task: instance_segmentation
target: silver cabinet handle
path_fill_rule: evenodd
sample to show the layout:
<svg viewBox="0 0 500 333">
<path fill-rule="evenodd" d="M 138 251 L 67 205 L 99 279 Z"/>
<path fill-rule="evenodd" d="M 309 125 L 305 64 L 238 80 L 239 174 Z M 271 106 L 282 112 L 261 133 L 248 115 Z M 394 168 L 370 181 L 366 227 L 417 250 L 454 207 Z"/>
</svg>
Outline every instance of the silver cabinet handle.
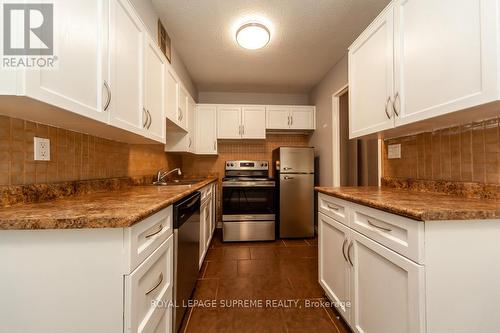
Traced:
<svg viewBox="0 0 500 333">
<path fill-rule="evenodd" d="M 148 113 L 149 122 L 147 126 L 147 130 L 148 129 L 151 127 L 152 121 L 152 117 L 148 109 L 146 109 L 147 115 Z"/>
<path fill-rule="evenodd" d="M 158 280 L 158 281 L 152 288 L 147 291 L 146 291 L 145 295 L 149 295 L 151 293 L 161 285 L 163 281 L 163 273 L 160 273 Z"/>
<path fill-rule="evenodd" d="M 287 119 L 287 125 L 290 126 L 290 116 L 288 116 Z"/>
<path fill-rule="evenodd" d="M 351 241 L 347 249 L 347 253 L 348 261 L 353 268 L 354 266 L 352 260 L 351 261 L 350 251 L 353 245 L 353 242 Z"/>
<path fill-rule="evenodd" d="M 107 96 L 107 100 L 106 102 L 103 110 L 106 112 L 111 102 L 111 99 L 112 97 L 110 88 L 107 82 L 105 80 L 104 82 L 104 87 L 106 88 Z"/>
<path fill-rule="evenodd" d="M 189 146 L 188 147 L 190 148 L 192 144 L 192 140 L 190 136 L 189 139 Z"/>
<path fill-rule="evenodd" d="M 284 167 L 283 170 L 290 170 L 294 168 L 288 167 Z"/>
<path fill-rule="evenodd" d="M 396 103 L 398 100 L 400 104 L 400 97 L 399 92 L 397 92 L 394 98 L 393 107 L 394 114 L 399 117 L 399 112 L 398 112 L 396 107 Z"/>
<path fill-rule="evenodd" d="M 391 97 L 389 96 L 386 102 L 385 108 L 385 112 L 389 120 L 390 118 L 391 120 L 391 116 L 388 111 L 388 106 L 391 101 Z"/>
<path fill-rule="evenodd" d="M 178 116 L 178 121 L 181 121 L 183 117 L 182 114 L 182 110 L 179 106 L 178 108 L 178 113 L 179 111 Z"/>
<path fill-rule="evenodd" d="M 335 206 L 331 204 L 327 204 L 327 207 L 330 209 L 334 209 L 332 210 L 338 211 L 340 208 L 337 206 Z"/>
<path fill-rule="evenodd" d="M 213 144 L 214 150 L 215 152 L 217 149 L 217 142 L 218 141 L 214 140 L 214 146 Z"/>
<path fill-rule="evenodd" d="M 284 180 L 293 180 L 294 178 L 295 177 L 286 176 L 285 175 Z"/>
<path fill-rule="evenodd" d="M 148 116 L 145 108 L 143 106 L 143 128 L 147 128 L 148 118 Z"/>
<path fill-rule="evenodd" d="M 347 238 L 345 238 L 343 243 L 342 246 L 342 253 L 344 258 L 347 263 L 348 261 L 348 259 L 345 253 L 345 246 L 347 242 Z"/>
<path fill-rule="evenodd" d="M 155 231 L 145 236 L 146 239 L 151 237 L 159 233 L 163 230 L 163 226 L 164 225 L 160 224 L 158 230 Z"/>
<path fill-rule="evenodd" d="M 293 116 L 290 116 L 290 126 L 293 126 Z"/>
<path fill-rule="evenodd" d="M 245 135 L 245 127 L 246 126 L 242 125 L 242 135 Z"/>
<path fill-rule="evenodd" d="M 368 220 L 367 219 L 368 224 L 376 228 L 387 232 L 391 232 L 392 230 L 393 229 L 383 227 L 375 224 L 372 221 Z"/>
</svg>

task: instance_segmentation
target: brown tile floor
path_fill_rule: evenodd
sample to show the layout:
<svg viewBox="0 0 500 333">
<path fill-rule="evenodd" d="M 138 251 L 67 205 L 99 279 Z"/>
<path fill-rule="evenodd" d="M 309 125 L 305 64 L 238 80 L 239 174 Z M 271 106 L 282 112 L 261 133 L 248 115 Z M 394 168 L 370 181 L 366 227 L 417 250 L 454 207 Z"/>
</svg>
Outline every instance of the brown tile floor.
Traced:
<svg viewBox="0 0 500 333">
<path fill-rule="evenodd" d="M 200 304 L 191 308 L 185 319 L 181 332 L 188 333 L 235 332 L 241 333 L 252 332 L 325 332 L 345 333 L 350 331 L 342 320 L 338 318 L 338 314 L 330 308 L 318 306 L 305 306 L 312 300 L 320 301 L 325 300 L 323 291 L 318 283 L 317 254 L 317 239 L 291 240 L 281 240 L 273 242 L 221 243 L 221 233 L 217 232 L 205 259 L 193 297 Z M 240 300 L 248 303 L 231 303 Z"/>
</svg>

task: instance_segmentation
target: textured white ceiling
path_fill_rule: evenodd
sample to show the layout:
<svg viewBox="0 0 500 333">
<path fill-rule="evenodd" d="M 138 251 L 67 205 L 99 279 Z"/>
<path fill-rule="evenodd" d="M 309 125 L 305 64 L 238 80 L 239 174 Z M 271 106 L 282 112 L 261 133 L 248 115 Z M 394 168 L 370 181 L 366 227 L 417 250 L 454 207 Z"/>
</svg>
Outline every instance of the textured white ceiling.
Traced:
<svg viewBox="0 0 500 333">
<path fill-rule="evenodd" d="M 199 91 L 240 91 L 301 93 L 309 91 L 345 53 L 348 46 L 355 39 L 389 2 L 389 0 L 223 0 L 152 0 L 175 46 Z M 245 50 L 236 44 L 234 36 L 236 30 L 243 22 L 257 18 L 267 24 L 271 31 L 271 42 L 261 50 Z"/>
</svg>

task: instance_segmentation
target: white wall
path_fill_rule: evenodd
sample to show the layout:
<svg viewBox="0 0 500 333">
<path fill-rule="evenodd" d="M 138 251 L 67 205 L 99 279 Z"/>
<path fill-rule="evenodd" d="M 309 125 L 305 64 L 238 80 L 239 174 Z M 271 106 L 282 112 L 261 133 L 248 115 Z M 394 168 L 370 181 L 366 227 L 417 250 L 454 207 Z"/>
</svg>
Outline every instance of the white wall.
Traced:
<svg viewBox="0 0 500 333">
<path fill-rule="evenodd" d="M 311 91 L 309 95 L 309 103 L 316 106 L 316 130 L 312 136 L 310 141 L 310 145 L 315 147 L 315 154 L 319 159 L 319 185 L 324 186 L 333 186 L 333 175 L 332 144 L 333 137 L 332 126 L 332 94 L 336 92 L 348 83 L 348 59 L 347 54 L 336 64 L 332 68 L 324 77 Z"/>
<path fill-rule="evenodd" d="M 199 103 L 209 103 L 232 104 L 253 104 L 276 105 L 308 105 L 308 94 L 295 94 L 273 93 L 261 93 L 239 92 L 199 92 L 198 99 Z"/>
<path fill-rule="evenodd" d="M 159 16 L 158 16 L 154 7 L 151 0 L 131 0 L 139 15 L 149 30 L 151 35 L 156 41 L 157 37 L 157 24 Z M 176 40 L 172 39 L 172 66 L 191 95 L 196 101 L 198 97 L 198 91 L 191 78 L 191 77 L 180 56 L 176 51 L 175 46 L 175 41 Z"/>
</svg>

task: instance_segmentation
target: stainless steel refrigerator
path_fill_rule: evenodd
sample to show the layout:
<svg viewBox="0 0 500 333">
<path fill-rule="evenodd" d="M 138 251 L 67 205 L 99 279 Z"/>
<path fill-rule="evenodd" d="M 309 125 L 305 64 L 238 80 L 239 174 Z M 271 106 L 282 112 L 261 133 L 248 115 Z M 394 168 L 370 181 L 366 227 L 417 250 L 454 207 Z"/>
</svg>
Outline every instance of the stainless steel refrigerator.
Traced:
<svg viewBox="0 0 500 333">
<path fill-rule="evenodd" d="M 273 161 L 274 175 L 276 179 L 278 187 L 277 194 L 279 204 L 277 234 L 282 238 L 305 238 L 314 236 L 314 148 L 288 147 L 281 147 L 273 150 Z"/>
</svg>

